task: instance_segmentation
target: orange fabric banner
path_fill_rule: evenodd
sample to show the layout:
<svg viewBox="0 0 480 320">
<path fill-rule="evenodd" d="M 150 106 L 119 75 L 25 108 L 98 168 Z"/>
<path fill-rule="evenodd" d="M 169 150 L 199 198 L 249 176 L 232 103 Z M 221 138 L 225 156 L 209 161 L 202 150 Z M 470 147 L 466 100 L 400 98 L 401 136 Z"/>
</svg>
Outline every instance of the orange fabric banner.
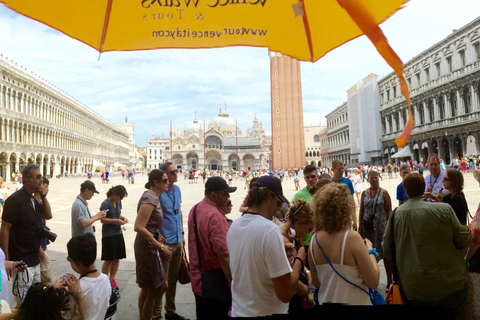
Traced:
<svg viewBox="0 0 480 320">
<path fill-rule="evenodd" d="M 402 61 L 388 43 L 387 39 L 378 25 L 373 20 L 367 8 L 360 1 L 344 0 L 336 0 L 348 13 L 354 22 L 355 21 L 362 31 L 374 45 L 380 54 L 395 72 L 399 81 L 402 93 L 407 101 L 408 107 L 408 120 L 400 136 L 395 140 L 398 147 L 401 148 L 406 144 L 411 134 L 413 127 L 413 121 L 410 98 L 408 87 L 403 74 L 404 70 Z"/>
</svg>

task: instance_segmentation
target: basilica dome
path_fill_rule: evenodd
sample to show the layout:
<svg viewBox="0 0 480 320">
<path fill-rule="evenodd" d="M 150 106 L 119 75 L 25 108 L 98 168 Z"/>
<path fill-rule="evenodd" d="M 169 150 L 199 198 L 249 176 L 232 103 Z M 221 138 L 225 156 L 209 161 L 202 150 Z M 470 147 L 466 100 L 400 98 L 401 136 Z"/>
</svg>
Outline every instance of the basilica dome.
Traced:
<svg viewBox="0 0 480 320">
<path fill-rule="evenodd" d="M 220 132 L 224 132 L 229 133 L 227 132 L 235 133 L 236 129 L 235 121 L 229 117 L 229 113 L 225 110 L 222 114 L 221 109 L 217 117 L 213 118 L 212 119 L 209 124 L 209 128 L 213 128 L 215 130 Z"/>
<path fill-rule="evenodd" d="M 199 134 L 200 130 L 201 132 L 201 127 L 196 118 L 195 118 L 193 122 L 194 123 L 192 123 L 185 125 L 185 129 L 184 130 L 186 135 L 195 134 Z"/>
</svg>

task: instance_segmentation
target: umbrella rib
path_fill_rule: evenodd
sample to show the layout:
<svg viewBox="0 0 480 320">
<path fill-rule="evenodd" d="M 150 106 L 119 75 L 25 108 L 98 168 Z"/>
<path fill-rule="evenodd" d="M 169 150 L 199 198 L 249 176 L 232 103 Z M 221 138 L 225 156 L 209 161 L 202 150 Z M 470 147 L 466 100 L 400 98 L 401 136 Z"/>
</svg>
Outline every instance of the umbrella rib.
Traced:
<svg viewBox="0 0 480 320">
<path fill-rule="evenodd" d="M 99 47 L 99 58 L 100 60 L 100 55 L 102 52 L 102 48 L 105 40 L 106 34 L 107 29 L 110 15 L 111 10 L 112 0 L 108 0 L 106 12 L 104 22 L 101 39 Z"/>
<path fill-rule="evenodd" d="M 310 61 L 313 62 L 314 53 L 313 52 L 313 45 L 311 39 L 311 34 L 307 16 L 306 15 L 305 5 L 304 0 L 299 0 L 302 5 L 302 19 L 306 37 L 307 39 L 307 44 L 310 56 Z"/>
</svg>

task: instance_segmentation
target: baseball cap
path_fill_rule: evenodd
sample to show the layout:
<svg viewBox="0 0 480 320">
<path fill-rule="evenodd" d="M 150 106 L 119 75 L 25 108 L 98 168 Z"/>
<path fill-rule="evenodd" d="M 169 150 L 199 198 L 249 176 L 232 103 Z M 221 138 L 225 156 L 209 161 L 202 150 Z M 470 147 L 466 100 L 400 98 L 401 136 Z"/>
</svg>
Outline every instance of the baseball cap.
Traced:
<svg viewBox="0 0 480 320">
<path fill-rule="evenodd" d="M 210 191 L 221 191 L 231 193 L 236 191 L 238 187 L 229 187 L 227 183 L 223 178 L 216 176 L 212 177 L 210 177 L 205 184 L 205 190 Z"/>
<path fill-rule="evenodd" d="M 88 181 L 83 182 L 81 185 L 81 190 L 85 190 L 86 189 L 91 190 L 95 191 L 93 192 L 99 194 L 99 192 L 97 191 L 93 182 L 86 180 Z"/>
<path fill-rule="evenodd" d="M 263 187 L 272 192 L 279 197 L 282 201 L 288 205 L 290 204 L 283 194 L 283 191 L 280 179 L 273 176 L 266 175 L 258 178 L 256 182 L 257 182 L 260 187 Z"/>
</svg>

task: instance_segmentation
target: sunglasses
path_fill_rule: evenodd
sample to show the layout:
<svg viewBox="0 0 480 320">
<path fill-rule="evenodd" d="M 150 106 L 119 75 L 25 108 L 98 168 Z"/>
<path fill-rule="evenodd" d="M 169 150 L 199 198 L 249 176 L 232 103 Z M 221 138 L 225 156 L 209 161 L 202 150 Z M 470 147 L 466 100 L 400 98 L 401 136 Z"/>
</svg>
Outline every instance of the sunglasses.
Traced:
<svg viewBox="0 0 480 320">
<path fill-rule="evenodd" d="M 66 258 L 68 262 L 71 262 L 72 260 L 68 255 Z"/>
<path fill-rule="evenodd" d="M 227 200 L 227 206 L 232 206 L 232 204 L 231 200 Z"/>
<path fill-rule="evenodd" d="M 283 205 L 284 201 L 277 195 L 276 194 L 276 198 L 278 205 Z"/>
<path fill-rule="evenodd" d="M 442 179 L 445 181 L 450 181 L 450 179 L 445 177 Z"/>
<path fill-rule="evenodd" d="M 177 174 L 179 172 L 177 170 L 174 170 L 169 172 L 171 175 Z"/>
<path fill-rule="evenodd" d="M 164 184 L 168 183 L 169 180 L 168 179 L 164 179 L 160 181 L 164 183 Z"/>
</svg>

